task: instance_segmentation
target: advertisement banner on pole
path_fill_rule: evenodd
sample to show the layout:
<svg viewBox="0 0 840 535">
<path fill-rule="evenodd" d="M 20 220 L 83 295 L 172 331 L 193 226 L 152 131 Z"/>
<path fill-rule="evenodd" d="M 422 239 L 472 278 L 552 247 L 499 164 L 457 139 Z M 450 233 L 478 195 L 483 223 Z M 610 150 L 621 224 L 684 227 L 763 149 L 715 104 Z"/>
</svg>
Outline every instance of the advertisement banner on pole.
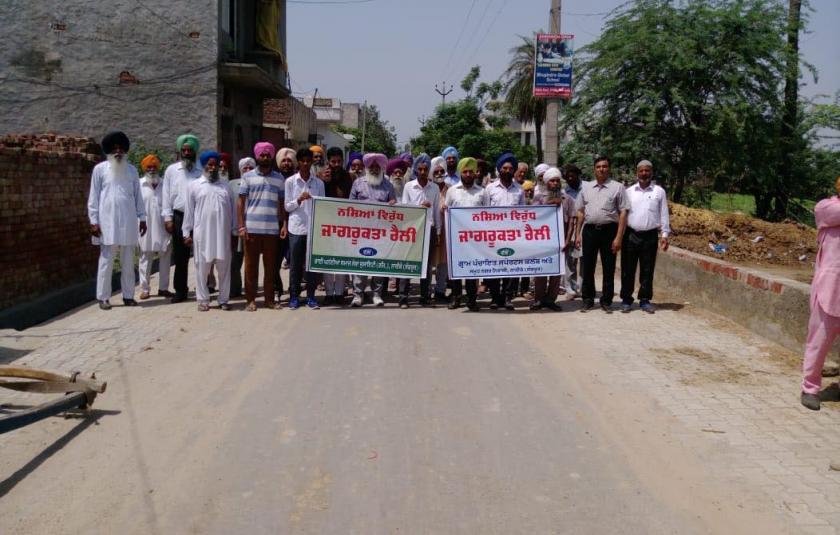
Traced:
<svg viewBox="0 0 840 535">
<path fill-rule="evenodd" d="M 448 268 L 450 279 L 500 278 L 561 275 L 565 273 L 565 256 L 561 251 L 564 245 L 564 231 L 561 206 L 543 206 L 483 207 L 460 207 L 448 208 L 446 216 Z"/>
<path fill-rule="evenodd" d="M 537 34 L 535 44 L 535 62 L 533 96 L 538 97 L 549 97 L 570 99 L 572 95 L 572 80 L 573 42 L 574 36 L 569 34 Z"/>
<path fill-rule="evenodd" d="M 314 197 L 307 247 L 306 269 L 312 272 L 369 275 L 403 278 L 423 278 L 427 272 L 427 264 L 431 223 L 427 216 L 428 211 L 425 207 L 385 204 L 318 197 Z"/>
</svg>

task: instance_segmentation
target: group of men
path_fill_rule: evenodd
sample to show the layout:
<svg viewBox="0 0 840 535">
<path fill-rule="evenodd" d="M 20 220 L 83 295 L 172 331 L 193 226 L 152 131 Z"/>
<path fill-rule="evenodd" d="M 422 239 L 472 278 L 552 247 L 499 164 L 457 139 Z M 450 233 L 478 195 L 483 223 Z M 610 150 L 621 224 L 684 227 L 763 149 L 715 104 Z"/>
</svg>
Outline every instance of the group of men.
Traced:
<svg viewBox="0 0 840 535">
<path fill-rule="evenodd" d="M 428 271 L 420 280 L 420 305 L 443 301 L 453 310 L 464 304 L 470 311 L 479 311 L 478 297 L 483 289 L 490 293 L 490 309 L 513 309 L 513 299 L 533 289 L 532 310 L 559 310 L 558 297 L 564 291 L 568 300 L 580 295 L 585 313 L 595 307 L 595 268 L 600 255 L 603 277 L 600 305 L 605 312 L 612 312 L 616 258 L 621 249 L 621 312 L 631 311 L 638 268 L 640 286 L 637 296 L 642 310 L 652 313 L 653 275 L 658 247 L 667 248 L 670 230 L 667 200 L 664 190 L 652 182 L 652 163 L 644 159 L 637 165 L 637 182 L 628 187 L 611 178 L 609 158 L 596 157 L 593 181 L 581 182 L 581 170 L 572 164 L 561 168 L 538 164 L 530 187 L 523 187 L 529 169 L 508 152 L 497 158 L 494 177 L 486 160 L 462 156 L 449 146 L 437 157 L 405 153 L 389 160 L 384 154 L 352 152 L 345 161 L 341 148 L 276 148 L 263 140 L 254 146 L 254 157 L 240 159 L 236 179 L 230 155 L 210 150 L 201 152 L 198 137 L 187 133 L 175 140 L 179 159 L 161 173 L 160 159 L 150 154 L 141 160 L 142 178 L 128 161 L 129 139 L 123 132 L 111 132 L 101 140 L 106 159 L 93 169 L 87 209 L 94 242 L 101 247 L 96 291 L 100 309 L 110 310 L 111 278 L 114 256 L 120 255 L 123 304 L 134 307 L 134 250 L 140 245 L 140 300 L 149 299 L 153 258 L 159 257 L 159 294 L 175 303 L 187 300 L 189 257 L 194 258 L 195 290 L 198 310 L 207 311 L 215 291 L 220 310 L 230 310 L 229 298 L 241 296 L 243 262 L 246 311 L 257 311 L 259 262 L 263 267 L 263 307 L 281 309 L 281 259 L 289 258 L 289 308 L 321 308 L 315 290 L 324 287 L 323 305 L 342 305 L 348 290 L 352 291 L 351 307 L 362 307 L 369 287 L 373 305 L 383 307 L 390 288 L 396 295 L 399 308 L 409 308 L 411 279 L 399 279 L 390 287 L 386 278 L 360 275 L 318 274 L 306 270 L 307 241 L 315 196 L 426 207 L 431 225 Z M 556 205 L 564 217 L 566 274 L 551 277 L 452 280 L 448 280 L 443 228 L 445 211 L 450 207 L 519 206 L 527 204 Z M 174 265 L 173 293 L 169 292 L 170 265 Z M 577 283 L 580 257 L 582 284 Z"/>
</svg>

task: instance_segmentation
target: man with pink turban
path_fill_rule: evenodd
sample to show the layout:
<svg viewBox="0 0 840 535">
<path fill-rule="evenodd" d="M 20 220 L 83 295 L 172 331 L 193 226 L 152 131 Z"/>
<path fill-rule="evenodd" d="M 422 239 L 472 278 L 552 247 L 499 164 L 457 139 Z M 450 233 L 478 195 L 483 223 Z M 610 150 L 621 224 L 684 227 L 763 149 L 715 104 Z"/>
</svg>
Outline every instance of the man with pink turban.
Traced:
<svg viewBox="0 0 840 535">
<path fill-rule="evenodd" d="M 354 181 L 351 189 L 350 200 L 368 201 L 392 205 L 396 203 L 396 195 L 392 184 L 383 177 L 388 162 L 386 156 L 380 153 L 369 153 L 364 155 L 363 160 L 365 168 L 365 174 Z M 386 279 L 382 277 L 369 277 L 365 275 L 354 275 L 353 280 L 354 296 L 350 306 L 361 307 L 363 303 L 364 292 L 369 282 L 373 293 L 373 302 L 375 306 L 384 306 L 382 295 Z"/>
</svg>

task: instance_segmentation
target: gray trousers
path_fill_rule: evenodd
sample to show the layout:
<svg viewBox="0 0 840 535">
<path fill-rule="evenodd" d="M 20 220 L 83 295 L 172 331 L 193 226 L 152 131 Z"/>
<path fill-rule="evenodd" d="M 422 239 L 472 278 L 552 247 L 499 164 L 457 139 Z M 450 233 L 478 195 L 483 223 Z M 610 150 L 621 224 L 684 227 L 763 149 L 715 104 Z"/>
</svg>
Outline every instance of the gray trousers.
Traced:
<svg viewBox="0 0 840 535">
<path fill-rule="evenodd" d="M 372 291 L 375 296 L 381 296 L 388 278 L 382 277 L 372 277 L 364 275 L 353 275 L 353 289 L 354 295 L 359 296 L 363 295 L 369 283 Z"/>
<path fill-rule="evenodd" d="M 573 247 L 569 247 L 565 253 L 566 272 L 565 277 L 565 288 L 567 292 L 574 292 L 580 295 L 580 285 L 578 277 L 578 258 L 572 257 Z"/>
</svg>

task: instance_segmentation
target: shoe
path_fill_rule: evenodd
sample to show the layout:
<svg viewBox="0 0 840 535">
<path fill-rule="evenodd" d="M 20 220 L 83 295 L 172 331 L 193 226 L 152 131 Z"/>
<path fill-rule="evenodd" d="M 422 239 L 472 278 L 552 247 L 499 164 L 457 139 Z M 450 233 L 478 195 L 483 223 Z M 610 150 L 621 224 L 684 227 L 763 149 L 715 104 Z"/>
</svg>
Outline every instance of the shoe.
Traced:
<svg viewBox="0 0 840 535">
<path fill-rule="evenodd" d="M 801 397 L 801 401 L 802 405 L 811 410 L 818 411 L 820 410 L 820 399 L 818 395 L 814 394 L 809 394 L 802 391 Z"/>
<path fill-rule="evenodd" d="M 255 302 L 252 301 L 248 303 L 246 307 L 246 311 L 253 312 L 257 311 L 257 306 Z"/>
<path fill-rule="evenodd" d="M 199 303 L 197 306 L 197 310 L 202 312 L 206 312 L 209 311 L 209 305 L 204 303 Z"/>
<path fill-rule="evenodd" d="M 497 310 L 499 307 L 498 303 L 494 302 L 491 302 L 489 306 L 490 309 L 493 310 Z"/>
<path fill-rule="evenodd" d="M 588 312 L 594 308 L 594 302 L 590 301 L 584 301 L 582 308 L 580 310 L 581 313 L 585 313 Z"/>
<path fill-rule="evenodd" d="M 640 309 L 645 312 L 650 314 L 654 314 L 655 312 L 655 307 L 649 302 L 641 302 L 640 305 Z"/>
<path fill-rule="evenodd" d="M 354 296 L 351 302 L 351 307 L 357 308 L 363 306 L 363 301 L 362 297 L 358 295 L 354 295 Z"/>
<path fill-rule="evenodd" d="M 151 294 L 147 291 L 142 291 L 139 296 L 140 301 L 141 300 L 145 300 L 149 299 L 150 295 Z"/>
<path fill-rule="evenodd" d="M 408 299 L 401 299 L 399 302 L 399 308 L 402 309 L 407 309 L 409 308 L 409 304 L 407 300 Z"/>
<path fill-rule="evenodd" d="M 300 305 L 299 300 L 298 298 L 292 298 L 289 300 L 288 307 L 290 310 L 294 310 L 298 309 Z"/>
<path fill-rule="evenodd" d="M 529 310 L 534 311 L 538 311 L 542 309 L 543 308 L 543 304 L 539 302 L 535 302 L 530 305 Z"/>
<path fill-rule="evenodd" d="M 381 307 L 385 304 L 383 298 L 378 295 L 374 295 L 372 300 L 374 305 L 374 306 Z"/>
<path fill-rule="evenodd" d="M 107 299 L 99 302 L 99 308 L 102 310 L 111 310 L 112 307 Z"/>
<path fill-rule="evenodd" d="M 480 308 L 476 302 L 472 302 L 467 304 L 467 309 L 471 312 L 479 312 Z"/>
<path fill-rule="evenodd" d="M 176 294 L 171 298 L 170 303 L 175 304 L 183 302 L 187 300 L 187 295 L 182 295 Z"/>
<path fill-rule="evenodd" d="M 625 303 L 623 302 L 620 307 L 621 312 L 623 313 L 627 313 L 631 312 L 632 304 L 633 303 Z"/>
<path fill-rule="evenodd" d="M 138 306 L 138 303 L 133 299 L 125 299 L 124 297 L 123 303 L 124 301 L 124 306 L 132 307 L 134 306 Z"/>
<path fill-rule="evenodd" d="M 454 310 L 459 308 L 461 303 L 461 298 L 459 297 L 455 297 L 449 303 L 447 308 L 450 310 Z"/>
<path fill-rule="evenodd" d="M 602 303 L 600 306 L 603 311 L 608 314 L 612 314 L 613 310 L 612 312 L 611 306 L 605 303 Z"/>
<path fill-rule="evenodd" d="M 314 310 L 320 309 L 320 306 L 317 301 L 314 297 L 307 299 L 306 304 L 307 308 Z"/>
<path fill-rule="evenodd" d="M 513 311 L 515 308 L 511 300 L 505 300 L 504 307 L 506 310 Z"/>
<path fill-rule="evenodd" d="M 562 311 L 562 306 L 555 302 L 551 302 L 553 303 L 543 303 L 543 306 L 551 310 L 556 312 L 558 311 Z"/>
<path fill-rule="evenodd" d="M 445 293 L 435 293 L 434 297 L 435 301 L 437 301 L 443 303 L 447 303 L 449 302 L 449 298 L 447 297 Z"/>
<path fill-rule="evenodd" d="M 231 309 L 230 305 L 227 303 L 223 303 L 225 304 L 220 304 L 219 308 L 223 311 L 230 311 Z"/>
<path fill-rule="evenodd" d="M 434 306 L 434 303 L 430 301 L 430 299 L 425 297 L 421 297 L 419 300 L 419 304 L 422 306 L 427 306 L 431 305 Z"/>
<path fill-rule="evenodd" d="M 162 297 L 172 297 L 173 295 L 173 293 L 167 290 L 160 290 L 159 292 L 158 290 L 157 296 Z"/>
</svg>

